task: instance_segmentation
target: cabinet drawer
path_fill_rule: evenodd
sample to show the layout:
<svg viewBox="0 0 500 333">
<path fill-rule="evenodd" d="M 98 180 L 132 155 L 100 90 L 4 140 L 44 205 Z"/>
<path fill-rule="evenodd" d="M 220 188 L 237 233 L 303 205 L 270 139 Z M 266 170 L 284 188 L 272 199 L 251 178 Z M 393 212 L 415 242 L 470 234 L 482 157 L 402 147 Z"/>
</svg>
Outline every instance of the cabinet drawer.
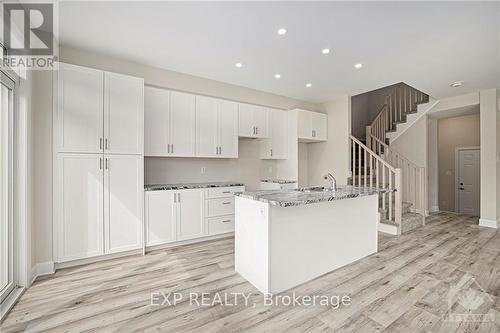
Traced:
<svg viewBox="0 0 500 333">
<path fill-rule="evenodd" d="M 225 233 L 234 231 L 235 227 L 234 215 L 230 215 L 228 216 L 224 216 L 213 218 L 211 218 L 207 219 L 208 223 L 208 233 L 211 235 Z"/>
<path fill-rule="evenodd" d="M 211 217 L 214 216 L 227 215 L 234 214 L 234 197 L 227 197 L 229 198 L 212 199 L 208 200 L 208 212 L 207 216 Z"/>
<path fill-rule="evenodd" d="M 246 189 L 245 188 L 244 186 L 236 186 L 232 187 L 228 187 L 210 188 L 208 189 L 208 193 L 207 197 L 210 198 L 217 198 L 230 197 L 234 195 L 234 193 L 238 192 L 242 192 Z"/>
</svg>

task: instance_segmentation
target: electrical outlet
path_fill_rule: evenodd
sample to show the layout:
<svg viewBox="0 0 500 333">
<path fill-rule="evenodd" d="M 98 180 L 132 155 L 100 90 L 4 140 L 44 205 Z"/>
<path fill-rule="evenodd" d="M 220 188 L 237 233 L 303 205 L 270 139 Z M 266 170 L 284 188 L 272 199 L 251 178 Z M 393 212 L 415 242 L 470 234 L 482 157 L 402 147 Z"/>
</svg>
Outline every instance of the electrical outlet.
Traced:
<svg viewBox="0 0 500 333">
<path fill-rule="evenodd" d="M 204 167 L 201 167 L 201 174 L 205 174 L 206 172 L 206 167 L 202 166 Z"/>
</svg>

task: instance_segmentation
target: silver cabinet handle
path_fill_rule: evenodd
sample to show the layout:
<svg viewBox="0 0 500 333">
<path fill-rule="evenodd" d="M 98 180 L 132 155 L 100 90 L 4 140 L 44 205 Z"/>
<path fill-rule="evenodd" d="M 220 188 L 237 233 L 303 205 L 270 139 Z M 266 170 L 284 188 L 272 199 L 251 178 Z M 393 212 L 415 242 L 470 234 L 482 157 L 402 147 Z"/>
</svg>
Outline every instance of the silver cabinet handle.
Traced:
<svg viewBox="0 0 500 333">
<path fill-rule="evenodd" d="M 99 170 L 102 170 L 103 166 L 103 163 L 102 158 L 99 158 Z"/>
<path fill-rule="evenodd" d="M 231 220 L 223 220 L 222 223 L 227 223 L 231 222 Z"/>
<path fill-rule="evenodd" d="M 173 200 L 174 198 L 174 203 L 176 203 L 176 195 L 178 194 L 174 193 L 174 197 Z"/>
<path fill-rule="evenodd" d="M 270 149 L 270 155 L 273 156 L 273 151 L 274 150 Z"/>
<path fill-rule="evenodd" d="M 219 146 L 219 154 L 222 155 L 222 146 Z"/>
<path fill-rule="evenodd" d="M 221 204 L 226 205 L 231 204 L 231 202 L 224 202 Z"/>
<path fill-rule="evenodd" d="M 105 150 L 109 150 L 109 141 L 107 137 L 105 140 Z"/>
<path fill-rule="evenodd" d="M 171 153 L 174 153 L 174 144 L 171 144 Z"/>
<path fill-rule="evenodd" d="M 258 127 L 256 127 L 256 133 L 258 136 Z"/>
<path fill-rule="evenodd" d="M 178 201 L 180 204 L 181 200 L 181 193 L 176 194 L 178 195 Z"/>
<path fill-rule="evenodd" d="M 216 146 L 216 155 L 218 155 L 218 146 Z"/>
<path fill-rule="evenodd" d="M 110 159 L 106 158 L 105 165 L 106 166 L 106 170 L 109 170 L 109 160 Z"/>
<path fill-rule="evenodd" d="M 221 193 L 226 194 L 232 193 L 229 191 L 224 191 Z"/>
<path fill-rule="evenodd" d="M 254 125 L 253 129 L 253 133 L 255 136 L 256 132 L 256 128 Z"/>
</svg>

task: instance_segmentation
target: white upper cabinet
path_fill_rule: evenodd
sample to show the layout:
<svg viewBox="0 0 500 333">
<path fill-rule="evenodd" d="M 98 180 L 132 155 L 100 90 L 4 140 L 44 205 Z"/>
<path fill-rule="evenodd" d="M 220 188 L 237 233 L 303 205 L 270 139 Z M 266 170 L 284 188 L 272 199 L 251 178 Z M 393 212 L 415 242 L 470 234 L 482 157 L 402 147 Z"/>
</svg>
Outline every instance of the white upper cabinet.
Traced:
<svg viewBox="0 0 500 333">
<path fill-rule="evenodd" d="M 57 132 L 57 152 L 84 153 L 98 153 L 102 152 L 122 154 L 143 154 L 144 102 L 143 95 L 144 83 L 143 79 L 120 74 L 110 73 L 84 67 L 60 63 L 58 75 Z"/>
<path fill-rule="evenodd" d="M 57 142 L 56 146 L 58 152 L 93 153 L 102 152 L 104 143 L 103 126 L 103 71 L 68 64 L 60 63 L 58 74 L 57 130 Z"/>
<path fill-rule="evenodd" d="M 218 114 L 219 136 L 219 157 L 232 158 L 238 158 L 238 104 L 235 102 L 223 100 L 218 100 Z"/>
<path fill-rule="evenodd" d="M 327 115 L 321 113 L 302 110 L 298 110 L 298 138 L 300 142 L 312 142 L 327 141 Z"/>
<path fill-rule="evenodd" d="M 180 157 L 190 157 L 195 156 L 195 135 L 196 130 L 195 125 L 195 95 L 173 91 L 171 92 L 170 109 L 170 126 L 171 138 L 170 155 Z"/>
<path fill-rule="evenodd" d="M 239 137 L 264 138 L 268 137 L 268 109 L 260 106 L 253 105 L 240 103 L 239 106 Z"/>
<path fill-rule="evenodd" d="M 274 109 L 269 109 L 268 120 L 268 130 L 269 138 L 263 140 L 261 146 L 261 159 L 287 159 L 288 155 L 288 113 L 285 111 Z"/>
<path fill-rule="evenodd" d="M 238 143 L 237 122 L 238 118 L 237 107 L 237 103 L 229 101 L 207 97 L 197 96 L 196 99 L 196 157 L 203 157 L 235 158 L 238 157 Z"/>
<path fill-rule="evenodd" d="M 142 154 L 144 145 L 143 141 L 144 135 L 144 80 L 140 78 L 125 75 L 106 72 L 104 78 L 105 95 L 104 106 L 104 148 L 106 153 L 129 154 Z"/>
<path fill-rule="evenodd" d="M 145 87 L 145 99 L 144 103 L 145 107 L 145 156 L 195 157 L 195 138 L 196 134 L 195 119 L 195 96 L 191 94 L 150 87 Z"/>
<path fill-rule="evenodd" d="M 144 153 L 145 156 L 163 156 L 169 154 L 170 150 L 170 91 L 163 89 L 149 87 L 145 87 L 144 92 L 145 96 L 144 101 L 144 120 L 145 118 Z"/>
<path fill-rule="evenodd" d="M 135 155 L 105 155 L 103 169 L 104 167 L 104 221 L 105 249 L 106 253 L 113 253 L 136 249 L 142 247 L 142 227 L 144 182 L 143 169 L 143 157 Z"/>
<path fill-rule="evenodd" d="M 219 129 L 218 122 L 218 111 L 217 100 L 213 98 L 201 96 L 196 96 L 196 156 L 201 157 L 218 157 L 219 142 L 218 141 L 218 133 Z"/>
</svg>

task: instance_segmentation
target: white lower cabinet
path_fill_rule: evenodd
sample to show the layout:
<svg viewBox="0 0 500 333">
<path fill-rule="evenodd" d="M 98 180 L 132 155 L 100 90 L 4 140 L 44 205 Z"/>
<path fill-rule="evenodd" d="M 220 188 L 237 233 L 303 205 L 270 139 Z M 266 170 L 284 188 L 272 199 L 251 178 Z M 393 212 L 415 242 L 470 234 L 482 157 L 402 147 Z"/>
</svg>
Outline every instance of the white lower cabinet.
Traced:
<svg viewBox="0 0 500 333">
<path fill-rule="evenodd" d="M 227 233 L 234 231 L 234 193 L 244 191 L 244 186 L 236 186 L 232 187 L 201 189 L 146 191 L 145 198 L 146 246 L 151 246 L 165 244 L 177 241 L 194 240 L 209 236 Z"/>
<path fill-rule="evenodd" d="M 57 157 L 55 189 L 55 228 L 56 262 L 60 263 L 130 250 L 137 249 L 142 246 L 143 187 L 143 158 L 139 155 L 116 155 L 59 153 Z"/>
</svg>

